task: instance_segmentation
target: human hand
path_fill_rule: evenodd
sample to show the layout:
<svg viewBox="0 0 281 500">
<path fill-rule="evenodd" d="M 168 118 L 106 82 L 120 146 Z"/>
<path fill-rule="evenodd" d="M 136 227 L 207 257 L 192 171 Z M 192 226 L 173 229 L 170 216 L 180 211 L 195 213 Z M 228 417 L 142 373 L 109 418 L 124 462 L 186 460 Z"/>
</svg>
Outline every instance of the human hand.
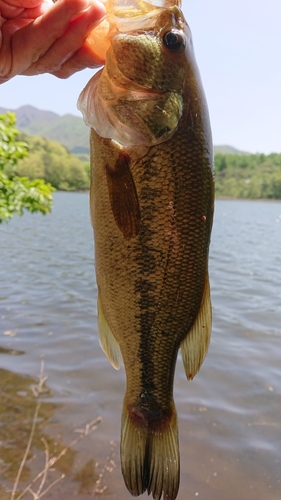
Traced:
<svg viewBox="0 0 281 500">
<path fill-rule="evenodd" d="M 96 0 L 59 0 L 54 4 L 49 0 L 0 0 L 0 83 L 4 83 L 16 75 L 35 75 L 43 73 L 51 73 L 60 78 L 67 78 L 72 74 L 87 67 L 93 68 L 101 65 L 103 61 L 94 56 L 90 46 L 86 41 L 86 37 L 105 14 L 105 7 Z"/>
</svg>

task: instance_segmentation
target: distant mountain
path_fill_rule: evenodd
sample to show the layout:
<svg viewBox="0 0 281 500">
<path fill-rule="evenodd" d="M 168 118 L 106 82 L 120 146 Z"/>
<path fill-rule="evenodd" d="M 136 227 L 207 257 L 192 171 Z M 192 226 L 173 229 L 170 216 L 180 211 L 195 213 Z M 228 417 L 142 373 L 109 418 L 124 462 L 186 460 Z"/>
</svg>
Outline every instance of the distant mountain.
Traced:
<svg viewBox="0 0 281 500">
<path fill-rule="evenodd" d="M 218 146 L 214 146 L 214 149 L 215 153 L 228 154 L 242 155 L 246 155 L 250 154 L 250 153 L 243 151 L 241 151 L 231 146 L 227 145 L 216 145 Z"/>
<path fill-rule="evenodd" d="M 82 118 L 69 114 L 61 116 L 53 112 L 38 109 L 30 105 L 26 105 L 14 110 L 10 109 L 7 111 L 15 112 L 17 119 L 16 127 L 19 131 L 31 135 L 37 135 L 52 140 L 56 140 L 66 147 L 69 151 L 81 157 L 89 154 L 89 129 L 85 124 Z M 234 154 L 247 154 L 231 146 L 225 145 L 214 146 L 215 153 Z M 0 107 L 0 114 L 6 113 L 7 108 Z"/>
<path fill-rule="evenodd" d="M 31 135 L 37 135 L 52 140 L 56 140 L 66 147 L 69 151 L 75 154 L 89 154 L 89 129 L 85 124 L 82 118 L 69 114 L 61 116 L 53 112 L 38 109 L 30 105 L 26 105 L 14 110 L 1 107 L 0 110 L 0 114 L 10 111 L 15 113 L 17 118 L 16 126 L 19 131 Z"/>
</svg>

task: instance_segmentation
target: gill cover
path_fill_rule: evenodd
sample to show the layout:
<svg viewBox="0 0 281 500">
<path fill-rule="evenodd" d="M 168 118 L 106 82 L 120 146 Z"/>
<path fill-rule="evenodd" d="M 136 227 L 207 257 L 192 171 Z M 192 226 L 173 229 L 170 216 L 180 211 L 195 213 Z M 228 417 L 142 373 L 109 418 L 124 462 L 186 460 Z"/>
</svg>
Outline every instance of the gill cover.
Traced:
<svg viewBox="0 0 281 500">
<path fill-rule="evenodd" d="M 158 144 L 169 139 L 178 128 L 178 123 L 183 113 L 183 99 L 182 95 L 186 72 L 184 67 L 185 57 L 185 45 L 190 42 L 189 30 L 180 10 L 176 6 L 168 9 L 159 9 L 151 15 L 145 29 L 139 30 L 140 18 L 135 21 L 135 30 L 132 22 L 131 29 L 128 33 L 118 32 L 111 38 L 111 45 L 106 55 L 106 65 L 88 83 L 80 95 L 78 102 L 78 106 L 87 125 L 94 129 L 101 137 L 113 139 L 123 146 L 150 146 Z"/>
</svg>

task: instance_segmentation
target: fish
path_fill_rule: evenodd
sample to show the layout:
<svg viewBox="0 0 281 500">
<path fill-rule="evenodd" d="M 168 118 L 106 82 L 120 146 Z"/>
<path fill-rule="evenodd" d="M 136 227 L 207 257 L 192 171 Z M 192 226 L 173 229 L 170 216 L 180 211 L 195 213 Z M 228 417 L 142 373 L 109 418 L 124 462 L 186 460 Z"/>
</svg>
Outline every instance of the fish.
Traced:
<svg viewBox="0 0 281 500">
<path fill-rule="evenodd" d="M 79 97 L 78 106 L 90 131 L 91 165 L 90 207 L 95 246 L 95 265 L 98 294 L 98 327 L 100 344 L 115 369 L 125 366 L 126 386 L 122 412 L 120 452 L 122 473 L 126 487 L 134 497 L 147 491 L 156 500 L 176 500 L 180 479 L 180 465 L 177 414 L 173 396 L 175 365 L 180 350 L 187 379 L 192 380 L 206 356 L 210 340 L 212 316 L 208 267 L 208 259 L 214 209 L 213 147 L 208 107 L 195 58 L 191 32 L 179 5 L 159 6 L 149 5 L 149 9 L 138 13 L 135 17 L 118 19 L 118 29 L 111 33 L 109 46 L 105 55 L 105 65 L 88 83 Z"/>
</svg>

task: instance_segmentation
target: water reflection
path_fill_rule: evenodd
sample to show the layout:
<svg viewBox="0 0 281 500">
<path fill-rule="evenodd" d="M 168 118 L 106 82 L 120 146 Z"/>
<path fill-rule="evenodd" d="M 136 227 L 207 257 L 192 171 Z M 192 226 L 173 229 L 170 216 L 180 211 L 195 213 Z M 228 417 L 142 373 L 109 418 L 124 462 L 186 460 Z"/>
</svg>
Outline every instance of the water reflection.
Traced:
<svg viewBox="0 0 281 500">
<path fill-rule="evenodd" d="M 14 481 L 28 443 L 33 419 L 38 402 L 32 389 L 39 383 L 34 377 L 21 375 L 4 369 L 0 369 L 0 393 L 1 397 L 0 416 L 1 423 L 0 432 L 1 445 L 0 452 L 0 458 L 2 467 L 1 474 L 3 478 L 11 482 Z M 34 458 L 37 451 L 44 451 L 44 446 L 41 438 L 46 439 L 50 447 L 54 449 L 54 441 L 44 433 L 44 429 L 53 416 L 56 405 L 42 401 L 40 405 L 40 413 L 33 437 L 31 450 L 22 471 L 21 481 L 31 481 L 31 468 L 30 463 Z M 46 385 L 44 391 L 44 396 L 50 396 L 50 391 Z"/>
<path fill-rule="evenodd" d="M 80 483 L 79 492 L 79 493 L 84 494 L 90 494 L 94 491 L 95 483 L 99 480 L 99 476 L 96 470 L 96 464 L 93 459 L 90 459 L 75 476 L 75 480 L 76 480 Z"/>
<path fill-rule="evenodd" d="M 0 346 L 0 354 L 4 354 L 16 356 L 25 354 L 25 351 L 18 350 L 14 349 L 5 348 Z"/>
<path fill-rule="evenodd" d="M 0 411 L 0 479 L 0 499 L 22 499 L 36 498 L 58 498 L 58 491 L 60 492 L 60 499 L 69 497 L 69 485 L 74 482 L 78 483 L 77 492 L 86 495 L 92 494 L 102 489 L 103 474 L 96 468 L 97 464 L 93 457 L 84 464 L 78 459 L 79 450 L 74 448 L 83 438 L 90 435 L 97 427 L 101 419 L 98 418 L 86 425 L 84 429 L 76 429 L 71 443 L 66 445 L 58 429 L 56 414 L 60 406 L 49 401 L 53 397 L 51 389 L 46 385 L 46 377 L 41 373 L 39 379 L 33 377 L 12 372 L 4 369 L 0 369 L 0 398 L 1 402 Z M 65 484 L 61 483 L 59 490 L 56 490 L 57 483 L 65 478 Z M 17 490 L 12 493 L 14 486 L 18 482 Z M 0 352 L 8 353 L 6 349 L 1 349 Z M 19 468 L 21 471 L 19 478 L 18 474 Z M 15 350 L 10 350 L 12 355 Z"/>
<path fill-rule="evenodd" d="M 19 487 L 21 491 L 45 466 L 45 439 L 52 456 L 58 456 L 80 433 L 88 422 L 101 414 L 103 419 L 97 430 L 71 447 L 48 475 L 48 485 L 65 473 L 65 478 L 50 489 L 43 498 L 49 500 L 85 500 L 97 497 L 100 492 L 118 500 L 131 500 L 121 474 L 118 448 L 122 402 L 125 390 L 125 371 L 114 372 L 99 346 L 97 335 L 96 286 L 94 281 L 92 232 L 89 218 L 88 195 L 81 193 L 55 193 L 55 205 L 52 215 L 46 217 L 28 214 L 0 227 L 0 379 L 1 383 L 0 398 L 0 500 L 11 500 L 11 490 L 28 441 L 37 399 L 34 393 L 41 355 L 45 361 L 47 391 L 39 396 L 41 403 L 34 439 Z M 280 268 L 281 224 L 275 224 L 281 210 L 279 203 L 217 201 L 210 270 L 214 319 L 211 345 L 206 361 L 192 383 L 187 383 L 181 361 L 176 365 L 175 396 L 179 418 L 181 461 L 181 485 L 177 500 L 197 498 L 205 500 L 279 500 L 281 488 L 281 370 L 280 359 L 281 315 Z M 23 500 L 34 500 L 29 492 Z M 116 449 L 109 443 L 117 439 Z M 141 499 L 151 498 L 144 494 Z"/>
</svg>

